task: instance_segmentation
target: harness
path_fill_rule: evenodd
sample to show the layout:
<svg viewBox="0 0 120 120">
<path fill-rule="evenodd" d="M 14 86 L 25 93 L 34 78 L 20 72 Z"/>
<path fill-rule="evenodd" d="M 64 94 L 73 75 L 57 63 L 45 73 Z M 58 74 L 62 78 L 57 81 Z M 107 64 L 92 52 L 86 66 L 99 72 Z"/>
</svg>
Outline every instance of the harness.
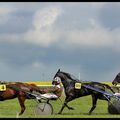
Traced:
<svg viewBox="0 0 120 120">
<path fill-rule="evenodd" d="M 2 102 L 3 98 L 3 94 L 5 90 L 6 92 L 6 85 L 4 84 L 0 84 L 0 99 Z"/>
<path fill-rule="evenodd" d="M 75 84 L 75 89 L 81 89 L 81 83 L 77 82 Z"/>
<path fill-rule="evenodd" d="M 82 84 L 87 83 L 89 83 L 89 81 L 83 81 L 75 80 L 75 87 L 74 85 L 75 89 L 81 89 Z"/>
<path fill-rule="evenodd" d="M 7 89 L 7 85 L 11 84 L 9 83 L 15 84 L 15 82 L 10 82 L 0 81 L 0 101 L 5 100 L 3 98 L 3 94 L 6 90 Z"/>
<path fill-rule="evenodd" d="M 6 85 L 4 84 L 0 84 L 0 91 L 6 91 Z"/>
</svg>

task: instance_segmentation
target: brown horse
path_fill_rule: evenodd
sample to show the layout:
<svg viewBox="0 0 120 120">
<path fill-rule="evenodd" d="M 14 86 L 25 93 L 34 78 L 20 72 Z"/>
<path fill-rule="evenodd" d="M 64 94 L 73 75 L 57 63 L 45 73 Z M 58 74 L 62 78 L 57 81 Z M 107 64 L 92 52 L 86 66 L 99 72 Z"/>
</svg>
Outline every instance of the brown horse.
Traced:
<svg viewBox="0 0 120 120">
<path fill-rule="evenodd" d="M 0 91 L 0 101 L 8 100 L 16 98 L 18 98 L 21 109 L 21 112 L 18 114 L 21 115 L 24 113 L 26 106 L 25 108 L 25 104 L 24 104 L 26 99 L 35 99 L 36 97 L 28 93 L 36 92 L 42 94 L 49 93 L 53 93 L 58 96 L 58 99 L 61 95 L 63 90 L 63 88 L 60 84 L 60 82 L 56 82 L 58 81 L 54 82 L 54 84 L 55 86 L 50 88 L 46 87 L 48 88 L 41 87 L 41 88 L 34 84 L 29 84 L 20 82 L 10 83 L 0 83 L 1 85 L 3 85 L 1 84 L 6 85 L 6 90 L 2 91 Z"/>
<path fill-rule="evenodd" d="M 6 86 L 6 90 L 2 91 L 0 91 L 0 101 L 8 100 L 11 99 L 18 98 L 19 103 L 21 108 L 21 110 L 19 114 L 20 115 L 22 115 L 24 113 L 26 106 L 25 108 L 25 104 L 24 104 L 26 99 L 34 99 L 35 97 L 27 93 L 28 92 L 30 92 L 30 93 L 34 91 L 41 93 L 40 88 L 34 84 L 29 84 L 20 82 L 16 82 L 14 83 L 9 83 L 3 84 Z M 27 91 L 27 92 L 23 92 L 26 91 Z"/>
</svg>

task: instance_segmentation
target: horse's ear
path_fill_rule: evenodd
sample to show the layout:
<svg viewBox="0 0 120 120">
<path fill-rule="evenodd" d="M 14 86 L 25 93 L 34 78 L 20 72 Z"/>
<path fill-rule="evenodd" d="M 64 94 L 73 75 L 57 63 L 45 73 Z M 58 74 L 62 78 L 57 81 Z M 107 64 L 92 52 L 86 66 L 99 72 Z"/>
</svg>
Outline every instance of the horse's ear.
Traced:
<svg viewBox="0 0 120 120">
<path fill-rule="evenodd" d="M 60 69 L 58 69 L 58 72 L 60 72 Z"/>
</svg>

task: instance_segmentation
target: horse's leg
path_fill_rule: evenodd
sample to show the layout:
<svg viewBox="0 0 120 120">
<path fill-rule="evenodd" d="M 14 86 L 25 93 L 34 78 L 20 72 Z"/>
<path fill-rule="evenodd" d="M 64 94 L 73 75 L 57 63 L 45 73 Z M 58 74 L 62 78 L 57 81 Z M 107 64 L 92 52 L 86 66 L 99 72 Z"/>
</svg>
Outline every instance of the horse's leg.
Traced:
<svg viewBox="0 0 120 120">
<path fill-rule="evenodd" d="M 74 110 L 74 108 L 69 106 L 68 106 L 67 102 L 65 105 L 68 109 L 73 110 Z"/>
<path fill-rule="evenodd" d="M 97 101 L 97 97 L 94 95 L 92 95 L 92 107 L 89 112 L 89 116 L 96 107 Z"/>
<path fill-rule="evenodd" d="M 65 106 L 66 107 L 69 109 L 74 110 L 74 108 L 67 105 L 67 103 L 73 100 L 73 98 L 71 97 L 67 97 L 64 102 L 61 109 L 58 113 L 59 114 L 61 114 Z"/>
<path fill-rule="evenodd" d="M 22 115 L 25 110 L 25 106 L 24 103 L 26 99 L 26 97 L 24 96 L 18 96 L 18 98 L 21 108 L 21 113 L 20 111 L 19 115 Z"/>
</svg>

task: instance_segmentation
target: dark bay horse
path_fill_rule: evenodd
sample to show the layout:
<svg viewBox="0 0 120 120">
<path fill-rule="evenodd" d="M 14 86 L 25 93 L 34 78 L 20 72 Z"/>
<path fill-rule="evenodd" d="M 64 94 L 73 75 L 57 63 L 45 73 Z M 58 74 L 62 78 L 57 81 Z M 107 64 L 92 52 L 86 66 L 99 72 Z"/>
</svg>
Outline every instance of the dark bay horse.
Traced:
<svg viewBox="0 0 120 120">
<path fill-rule="evenodd" d="M 69 109 L 75 109 L 73 108 L 69 106 L 68 107 L 68 102 L 69 102 L 77 98 L 84 96 L 91 95 L 92 97 L 92 106 L 89 112 L 90 115 L 95 108 L 96 108 L 97 100 L 99 99 L 109 101 L 110 99 L 110 98 L 108 95 L 107 97 L 103 94 L 94 90 L 90 89 L 85 87 L 84 85 L 88 85 L 92 87 L 97 88 L 104 91 L 106 90 L 106 88 L 110 90 L 113 93 L 115 93 L 111 87 L 109 85 L 97 82 L 82 82 L 77 79 L 73 77 L 68 73 L 60 71 L 60 68 L 55 75 L 53 79 L 52 85 L 53 83 L 54 85 L 54 81 L 61 81 L 63 85 L 66 97 L 65 98 L 64 105 L 63 103 L 62 107 L 58 113 L 59 114 L 61 114 L 64 108 L 67 107 Z"/>
<path fill-rule="evenodd" d="M 29 94 L 23 91 L 33 92 L 34 91 L 41 93 L 41 91 L 39 87 L 34 84 L 29 84 L 20 82 L 16 82 L 14 83 L 7 83 L 3 84 L 4 83 L 0 84 L 1 86 L 2 84 L 5 85 L 6 86 L 6 90 L 2 91 L 0 91 L 0 101 L 8 100 L 16 98 L 18 98 L 19 103 L 21 108 L 21 112 L 18 114 L 21 115 L 24 113 L 26 106 L 25 108 L 25 104 L 24 104 L 26 99 L 32 99 L 36 98 L 34 97 Z M 21 89 L 24 91 L 19 90 Z"/>
<path fill-rule="evenodd" d="M 119 82 L 120 84 L 120 73 L 118 73 L 112 82 L 112 84 L 116 86 Z"/>
</svg>

